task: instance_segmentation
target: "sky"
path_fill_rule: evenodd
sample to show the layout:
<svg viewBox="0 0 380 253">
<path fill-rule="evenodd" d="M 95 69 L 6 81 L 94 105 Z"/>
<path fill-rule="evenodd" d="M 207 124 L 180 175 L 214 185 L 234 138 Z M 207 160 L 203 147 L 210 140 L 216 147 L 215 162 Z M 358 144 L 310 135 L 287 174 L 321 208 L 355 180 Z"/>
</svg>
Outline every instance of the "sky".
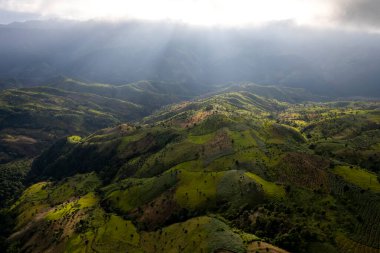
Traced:
<svg viewBox="0 0 380 253">
<path fill-rule="evenodd" d="M 232 26 L 259 25 L 281 21 L 287 21 L 295 24 L 322 27 L 337 27 L 373 30 L 380 30 L 380 0 L 248 0 L 106 0 L 0 0 L 0 23 L 8 23 L 33 19 L 47 19 L 56 18 L 78 20 L 86 20 L 97 19 L 114 21 L 135 19 L 148 20 L 173 20 L 198 25 L 215 25 Z"/>
</svg>

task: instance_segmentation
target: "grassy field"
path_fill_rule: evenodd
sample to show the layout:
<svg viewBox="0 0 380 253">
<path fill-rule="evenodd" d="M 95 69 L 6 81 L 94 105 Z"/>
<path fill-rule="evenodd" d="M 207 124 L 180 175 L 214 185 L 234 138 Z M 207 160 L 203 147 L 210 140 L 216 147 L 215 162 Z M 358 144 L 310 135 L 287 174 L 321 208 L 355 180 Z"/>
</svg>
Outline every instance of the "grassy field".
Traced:
<svg viewBox="0 0 380 253">
<path fill-rule="evenodd" d="M 53 210 L 49 211 L 45 217 L 48 220 L 56 220 L 61 219 L 70 215 L 79 210 L 91 207 L 98 203 L 98 200 L 94 194 L 95 193 L 89 193 L 84 196 L 76 200 L 71 201 L 67 203 L 67 202 L 63 204 L 56 206 Z"/>
<path fill-rule="evenodd" d="M 109 203 L 113 207 L 118 209 L 123 212 L 127 212 L 144 204 L 150 201 L 159 196 L 171 187 L 177 182 L 176 173 L 170 172 L 154 178 L 136 179 L 132 178 L 126 179 L 118 183 L 110 185 L 102 189 L 105 194 L 105 198 Z"/>
<path fill-rule="evenodd" d="M 183 170 L 182 169 L 178 175 L 179 179 L 179 183 L 175 194 L 175 198 L 180 206 L 188 208 L 192 210 L 201 210 L 206 208 L 215 206 L 216 194 L 217 189 L 217 185 L 220 179 L 223 175 L 223 172 L 194 172 Z"/>
<path fill-rule="evenodd" d="M 337 174 L 341 176 L 346 180 L 364 189 L 368 189 L 375 192 L 380 192 L 380 183 L 379 183 L 377 175 L 360 168 L 350 168 L 350 166 L 336 166 L 333 171 Z"/>
<path fill-rule="evenodd" d="M 174 224 L 154 233 L 142 233 L 142 245 L 145 251 L 150 252 L 160 252 L 164 253 L 185 252 L 190 253 L 195 252 L 199 253 L 204 252 L 214 252 L 221 249 L 228 251 L 239 253 L 246 252 L 246 248 L 240 235 L 231 231 L 231 229 L 224 223 L 214 218 L 203 216 L 188 220 L 186 222 Z"/>
<path fill-rule="evenodd" d="M 78 142 L 78 135 L 84 136 L 100 129 L 118 124 L 125 121 L 135 120 L 145 115 L 144 109 L 140 106 L 127 101 L 107 97 L 84 92 L 75 92 L 67 91 L 50 87 L 36 87 L 32 88 L 5 90 L 0 92 L 0 125 L 2 126 L 0 130 L 0 147 L 3 151 L 0 155 L 0 160 L 9 161 L 22 158 L 31 158 L 40 154 L 42 150 L 46 148 L 46 144 L 50 145 L 59 139 L 69 136 L 68 141 L 74 143 Z"/>
<path fill-rule="evenodd" d="M 252 173 L 248 172 L 244 174 L 252 179 L 257 183 L 262 186 L 263 189 L 266 195 L 271 198 L 280 199 L 285 197 L 285 191 L 283 187 L 272 182 L 267 181 L 256 175 Z"/>
<path fill-rule="evenodd" d="M 79 136 L 74 135 L 72 136 L 67 137 L 68 142 L 74 144 L 74 143 L 78 143 L 80 142 L 82 138 Z"/>
</svg>

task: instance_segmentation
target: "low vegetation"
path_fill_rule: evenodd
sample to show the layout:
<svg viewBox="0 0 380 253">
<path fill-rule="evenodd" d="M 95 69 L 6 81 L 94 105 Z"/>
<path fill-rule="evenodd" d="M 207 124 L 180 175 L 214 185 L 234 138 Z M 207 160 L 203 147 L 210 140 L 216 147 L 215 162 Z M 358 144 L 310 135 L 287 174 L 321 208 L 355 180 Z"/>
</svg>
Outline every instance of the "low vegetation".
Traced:
<svg viewBox="0 0 380 253">
<path fill-rule="evenodd" d="M 263 90 L 255 94 L 251 91 L 258 88 L 243 85 L 240 90 L 232 89 L 207 97 L 167 106 L 138 122 L 108 127 L 88 135 L 80 131 L 72 131 L 33 160 L 18 160 L 0 168 L 4 171 L 1 183 L 10 189 L 17 189 L 11 197 L 6 190 L 0 195 L 6 202 L 1 217 L 7 217 L 8 224 L 13 216 L 15 222 L 1 235 L 8 249 L 35 252 L 51 251 L 62 252 L 244 252 L 325 252 L 329 253 L 362 252 L 378 252 L 380 247 L 379 196 L 379 103 L 354 101 L 340 102 L 303 102 L 290 91 L 276 90 L 272 97 Z M 147 82 L 117 88 L 140 92 L 140 89 L 159 90 L 160 85 Z M 67 83 L 66 88 L 76 92 L 87 84 Z M 100 85 L 91 88 L 90 96 L 110 87 Z M 43 92 L 52 92 L 53 88 L 44 88 Z M 139 107 L 129 103 L 130 109 Z M 27 90 L 28 97 L 35 92 Z"/>
</svg>

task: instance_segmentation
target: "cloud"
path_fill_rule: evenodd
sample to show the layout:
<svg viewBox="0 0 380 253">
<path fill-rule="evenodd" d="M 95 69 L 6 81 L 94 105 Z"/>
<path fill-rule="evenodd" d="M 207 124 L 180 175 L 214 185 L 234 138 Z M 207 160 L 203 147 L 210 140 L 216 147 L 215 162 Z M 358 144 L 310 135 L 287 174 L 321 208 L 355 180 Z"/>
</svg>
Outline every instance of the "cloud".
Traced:
<svg viewBox="0 0 380 253">
<path fill-rule="evenodd" d="M 0 10 L 0 24 L 6 24 L 14 22 L 20 22 L 30 20 L 40 19 L 40 15 L 34 13 L 16 12 L 4 10 Z"/>
<path fill-rule="evenodd" d="M 231 25 L 259 24 L 282 21 L 291 21 L 296 24 L 324 27 L 350 28 L 354 27 L 362 29 L 371 28 L 380 28 L 380 0 L 261 0 L 106 0 L 29 0 L 0 0 L 0 9 L 12 12 L 33 13 L 37 16 L 48 18 L 62 18 L 79 20 L 96 19 L 107 19 L 116 20 L 135 19 L 164 20 L 168 19 L 181 21 L 194 24 L 212 25 L 216 24 Z"/>
<path fill-rule="evenodd" d="M 335 9 L 335 14 L 334 18 L 340 23 L 348 25 L 369 27 L 378 28 L 380 27 L 380 0 L 341 0 L 336 2 Z"/>
<path fill-rule="evenodd" d="M 232 25 L 247 24 L 257 24 L 274 21 L 293 20 L 295 23 L 306 24 L 314 23 L 315 19 L 325 15 L 327 0 L 268 0 L 264 1 L 260 0 L 106 0 L 67 0 L 63 1 L 57 0 L 0 0 L 0 9 L 12 11 L 27 12 L 37 13 L 46 17 L 54 17 L 76 19 L 82 20 L 87 19 L 101 18 L 108 19 L 143 19 L 158 20 L 167 19 L 178 20 L 190 23 L 199 24 L 228 24 Z"/>
</svg>

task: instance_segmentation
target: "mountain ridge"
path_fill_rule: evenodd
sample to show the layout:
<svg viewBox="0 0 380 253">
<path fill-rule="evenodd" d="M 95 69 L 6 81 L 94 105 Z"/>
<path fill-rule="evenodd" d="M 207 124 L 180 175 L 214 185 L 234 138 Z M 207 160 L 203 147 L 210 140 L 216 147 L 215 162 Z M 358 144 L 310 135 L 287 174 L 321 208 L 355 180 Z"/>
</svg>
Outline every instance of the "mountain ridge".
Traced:
<svg viewBox="0 0 380 253">
<path fill-rule="evenodd" d="M 168 82 L 183 82 L 192 87 L 215 85 L 222 83 L 248 81 L 257 83 L 306 88 L 321 95 L 353 96 L 358 95 L 379 97 L 377 86 L 379 78 L 376 66 L 379 64 L 378 45 L 379 35 L 354 32 L 321 31 L 289 25 L 274 24 L 263 29 L 258 28 L 244 29 L 218 29 L 194 27 L 175 23 L 130 22 L 119 24 L 103 22 L 60 22 L 49 24 L 49 20 L 15 25 L 2 26 L 0 34 L 4 39 L 0 43 L 1 52 L 0 71 L 4 86 L 9 87 L 5 82 L 12 80 L 15 85 L 26 86 L 44 83 L 49 80 L 63 75 L 91 82 L 100 82 L 116 84 L 136 82 L 140 80 L 152 80 Z M 51 26 L 55 29 L 35 29 L 36 26 Z M 358 87 L 360 82 L 366 89 Z"/>
<path fill-rule="evenodd" d="M 6 163 L 0 166 L 0 171 L 6 175 L 0 182 L 7 187 L 16 187 L 15 202 L 3 210 L 0 217 L 7 225 L 0 236 L 8 238 L 0 242 L 10 249 L 32 252 L 50 251 L 71 252 L 84 250 L 101 252 L 118 251 L 145 252 L 165 252 L 172 250 L 183 252 L 317 252 L 342 253 L 351 248 L 376 252 L 379 248 L 379 242 L 371 231 L 380 231 L 377 223 L 380 186 L 378 178 L 379 153 L 379 101 L 337 101 L 317 96 L 298 89 L 243 84 L 228 87 L 204 96 L 194 96 L 191 100 L 165 105 L 161 108 L 123 124 L 116 124 L 94 131 L 64 135 L 32 160 Z M 54 87 L 41 87 L 2 91 L 10 93 L 39 91 L 80 96 L 99 96 L 93 91 L 79 93 L 74 80 L 76 92 Z M 159 91 L 160 85 L 145 81 L 137 84 L 140 88 Z M 13 199 L 8 195 L 0 193 L 2 199 Z M 78 87 L 105 87 L 90 84 Z M 42 93 L 35 93 L 40 102 Z M 14 185 L 9 183 L 11 177 L 15 178 Z M 46 107 L 50 100 L 42 100 Z M 24 191 L 22 181 L 28 186 Z"/>
</svg>

